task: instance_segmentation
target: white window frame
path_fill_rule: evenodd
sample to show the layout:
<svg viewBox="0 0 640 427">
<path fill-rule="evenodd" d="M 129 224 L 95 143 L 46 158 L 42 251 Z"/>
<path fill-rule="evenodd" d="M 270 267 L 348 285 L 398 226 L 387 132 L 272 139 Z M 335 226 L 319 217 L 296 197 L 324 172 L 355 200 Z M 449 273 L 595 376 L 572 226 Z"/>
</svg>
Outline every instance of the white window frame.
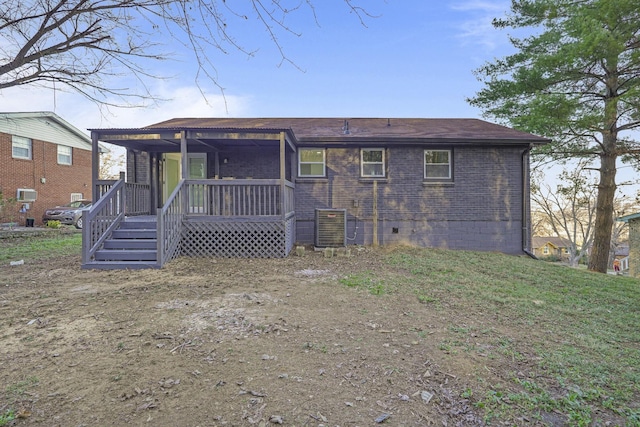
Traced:
<svg viewBox="0 0 640 427">
<path fill-rule="evenodd" d="M 72 151 L 73 153 L 72 147 L 63 145 L 58 145 L 57 148 L 57 160 L 58 164 L 63 165 L 72 165 Z M 61 152 L 61 149 L 68 149 L 68 153 L 65 153 Z"/>
<path fill-rule="evenodd" d="M 32 139 L 15 135 L 12 135 L 12 157 L 18 159 L 32 160 L 32 150 L 33 144 Z M 28 154 L 25 156 L 16 153 L 16 148 L 24 150 L 26 149 Z"/>
<path fill-rule="evenodd" d="M 385 149 L 381 148 L 364 148 L 360 150 L 360 162 L 361 166 L 360 170 L 362 178 L 384 178 L 386 175 L 386 160 Z M 372 152 L 374 151 L 382 153 L 382 161 L 379 162 L 375 161 L 364 161 L 364 152 Z M 379 176 L 378 174 L 365 173 L 365 165 L 381 165 L 382 172 Z"/>
<path fill-rule="evenodd" d="M 71 193 L 70 196 L 70 202 L 72 202 L 83 199 L 83 193 Z"/>
<path fill-rule="evenodd" d="M 548 255 L 550 253 L 549 248 L 548 246 L 544 246 L 543 249 L 543 253 L 544 255 Z"/>
<path fill-rule="evenodd" d="M 424 180 L 452 180 L 452 150 L 440 150 L 442 149 L 435 150 L 429 149 L 431 150 L 424 150 L 423 156 L 424 170 Z M 427 176 L 427 169 L 430 164 L 432 165 L 441 166 L 445 165 L 448 166 L 448 171 L 447 176 L 441 176 L 431 177 Z M 427 163 L 427 154 L 432 152 L 446 152 L 448 156 L 448 163 Z"/>
<path fill-rule="evenodd" d="M 300 148 L 298 151 L 298 176 L 304 178 L 308 178 L 326 177 L 326 149 L 322 148 Z M 308 161 L 302 162 L 302 153 L 306 151 L 320 151 L 322 154 L 322 162 L 315 161 L 313 162 Z M 322 164 L 322 174 L 302 174 L 302 165 L 317 165 Z"/>
</svg>

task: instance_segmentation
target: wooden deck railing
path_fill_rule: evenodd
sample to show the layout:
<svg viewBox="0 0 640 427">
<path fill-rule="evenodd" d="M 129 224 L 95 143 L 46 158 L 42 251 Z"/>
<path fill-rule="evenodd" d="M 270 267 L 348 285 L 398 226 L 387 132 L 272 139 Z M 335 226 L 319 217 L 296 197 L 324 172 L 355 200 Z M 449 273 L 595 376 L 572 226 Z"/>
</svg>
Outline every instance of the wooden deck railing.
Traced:
<svg viewBox="0 0 640 427">
<path fill-rule="evenodd" d="M 289 220 L 294 212 L 294 184 L 286 181 L 283 186 L 281 180 L 181 180 L 162 208 L 157 211 L 157 258 L 159 267 L 180 255 L 185 217 L 194 216 L 199 220 L 210 221 L 206 217 L 232 223 L 236 218 L 244 220 L 255 219 L 259 223 L 267 217 L 270 221 Z M 90 210 L 84 214 L 83 245 L 83 264 L 90 263 L 96 252 L 116 228 L 126 215 L 141 215 L 150 213 L 151 197 L 149 185 L 125 183 L 122 179 L 117 181 L 101 181 L 97 183 L 100 197 Z"/>
<path fill-rule="evenodd" d="M 124 181 L 120 180 L 109 186 L 110 187 L 100 198 L 97 202 L 92 205 L 91 209 L 83 212 L 82 264 L 85 265 L 93 260 L 95 253 L 123 219 L 125 214 L 125 185 Z"/>
<path fill-rule="evenodd" d="M 129 216 L 142 215 L 147 215 L 151 213 L 151 194 L 150 185 L 148 184 L 131 183 L 125 182 L 126 191 L 125 192 L 125 214 Z M 96 187 L 101 198 L 117 183 L 123 180 L 100 180 L 96 182 Z"/>
<path fill-rule="evenodd" d="M 294 183 L 287 182 L 283 191 L 280 180 L 186 180 L 186 194 L 187 215 L 194 215 L 234 217 L 250 217 L 283 216 L 294 211 Z"/>
<path fill-rule="evenodd" d="M 184 180 L 182 179 L 163 207 L 157 214 L 157 256 L 158 262 L 161 266 L 178 256 L 180 251 L 180 243 L 182 232 L 182 224 L 185 213 L 185 195 L 187 191 Z"/>
</svg>

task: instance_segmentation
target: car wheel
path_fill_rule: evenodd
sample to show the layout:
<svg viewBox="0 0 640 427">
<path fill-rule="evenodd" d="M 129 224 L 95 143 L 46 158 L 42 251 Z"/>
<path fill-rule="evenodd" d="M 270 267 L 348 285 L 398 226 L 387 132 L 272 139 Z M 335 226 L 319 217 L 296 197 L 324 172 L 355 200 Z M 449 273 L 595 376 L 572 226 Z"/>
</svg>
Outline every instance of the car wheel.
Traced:
<svg viewBox="0 0 640 427">
<path fill-rule="evenodd" d="M 82 229 L 83 225 L 83 220 L 81 216 L 80 218 L 78 218 L 75 224 L 75 227 L 78 229 Z"/>
</svg>

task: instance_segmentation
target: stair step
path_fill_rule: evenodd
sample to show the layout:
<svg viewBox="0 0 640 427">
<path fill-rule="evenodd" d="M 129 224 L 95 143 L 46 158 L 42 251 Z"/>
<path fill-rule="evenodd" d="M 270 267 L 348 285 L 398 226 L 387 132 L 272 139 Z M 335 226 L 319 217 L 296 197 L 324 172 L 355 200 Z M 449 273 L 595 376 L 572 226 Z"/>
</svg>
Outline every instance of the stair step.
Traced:
<svg viewBox="0 0 640 427">
<path fill-rule="evenodd" d="M 157 258 L 157 250 L 143 250 L 139 249 L 133 250 L 118 250 L 102 249 L 95 252 L 95 261 L 155 261 Z"/>
<path fill-rule="evenodd" d="M 147 221 L 125 220 L 120 223 L 119 228 L 122 229 L 156 229 L 157 222 Z"/>
<path fill-rule="evenodd" d="M 112 239 L 155 239 L 157 235 L 156 229 L 121 229 L 114 230 L 112 234 Z"/>
<path fill-rule="evenodd" d="M 104 241 L 104 249 L 118 249 L 122 250 L 127 249 L 144 249 L 155 250 L 157 247 L 157 239 L 130 239 L 121 238 L 117 239 L 112 239 Z"/>
<path fill-rule="evenodd" d="M 82 265 L 82 269 L 100 269 L 104 270 L 127 269 L 146 269 L 151 268 L 158 269 L 162 267 L 155 262 L 145 261 L 104 261 L 100 262 L 94 261 Z"/>
</svg>

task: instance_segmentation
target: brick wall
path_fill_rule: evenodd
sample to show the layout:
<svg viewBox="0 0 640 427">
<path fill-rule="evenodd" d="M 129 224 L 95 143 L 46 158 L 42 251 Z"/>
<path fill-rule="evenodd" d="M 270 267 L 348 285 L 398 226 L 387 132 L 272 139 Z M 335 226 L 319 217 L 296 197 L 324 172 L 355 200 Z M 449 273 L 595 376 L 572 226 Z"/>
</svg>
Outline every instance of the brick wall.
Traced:
<svg viewBox="0 0 640 427">
<path fill-rule="evenodd" d="M 522 253 L 522 190 L 521 148 L 456 148 L 453 152 L 453 182 L 431 183 L 423 181 L 423 147 L 395 147 L 387 150 L 387 177 L 378 181 L 378 235 L 380 244 L 406 244 L 430 247 L 444 247 L 453 249 L 492 250 L 513 253 Z M 348 213 L 348 236 L 350 243 L 371 244 L 373 237 L 373 185 L 371 180 L 361 179 L 359 165 L 360 159 L 359 148 L 329 148 L 326 153 L 327 179 L 296 179 L 296 208 L 297 238 L 300 243 L 314 243 L 314 212 L 316 208 L 345 208 Z"/>
<path fill-rule="evenodd" d="M 42 224 L 42 216 L 46 208 L 70 202 L 72 193 L 82 193 L 85 198 L 91 198 L 91 151 L 72 148 L 72 165 L 59 165 L 57 161 L 57 145 L 44 141 L 32 140 L 32 160 L 14 159 L 12 155 L 12 135 L 0 133 L 0 187 L 5 198 L 15 198 L 18 187 L 37 190 L 37 201 L 30 203 L 31 207 L 28 213 L 17 216 L 23 226 L 27 217 L 35 218 L 35 224 Z"/>
<path fill-rule="evenodd" d="M 264 147 L 257 150 L 255 147 L 251 148 L 245 148 L 229 149 L 219 153 L 220 167 L 220 177 L 233 177 L 239 179 L 244 179 L 248 177 L 255 179 L 280 179 L 279 152 L 279 147 Z M 213 165 L 210 163 L 210 175 L 213 175 Z M 224 159 L 227 159 L 227 163 L 224 163 Z"/>
</svg>

